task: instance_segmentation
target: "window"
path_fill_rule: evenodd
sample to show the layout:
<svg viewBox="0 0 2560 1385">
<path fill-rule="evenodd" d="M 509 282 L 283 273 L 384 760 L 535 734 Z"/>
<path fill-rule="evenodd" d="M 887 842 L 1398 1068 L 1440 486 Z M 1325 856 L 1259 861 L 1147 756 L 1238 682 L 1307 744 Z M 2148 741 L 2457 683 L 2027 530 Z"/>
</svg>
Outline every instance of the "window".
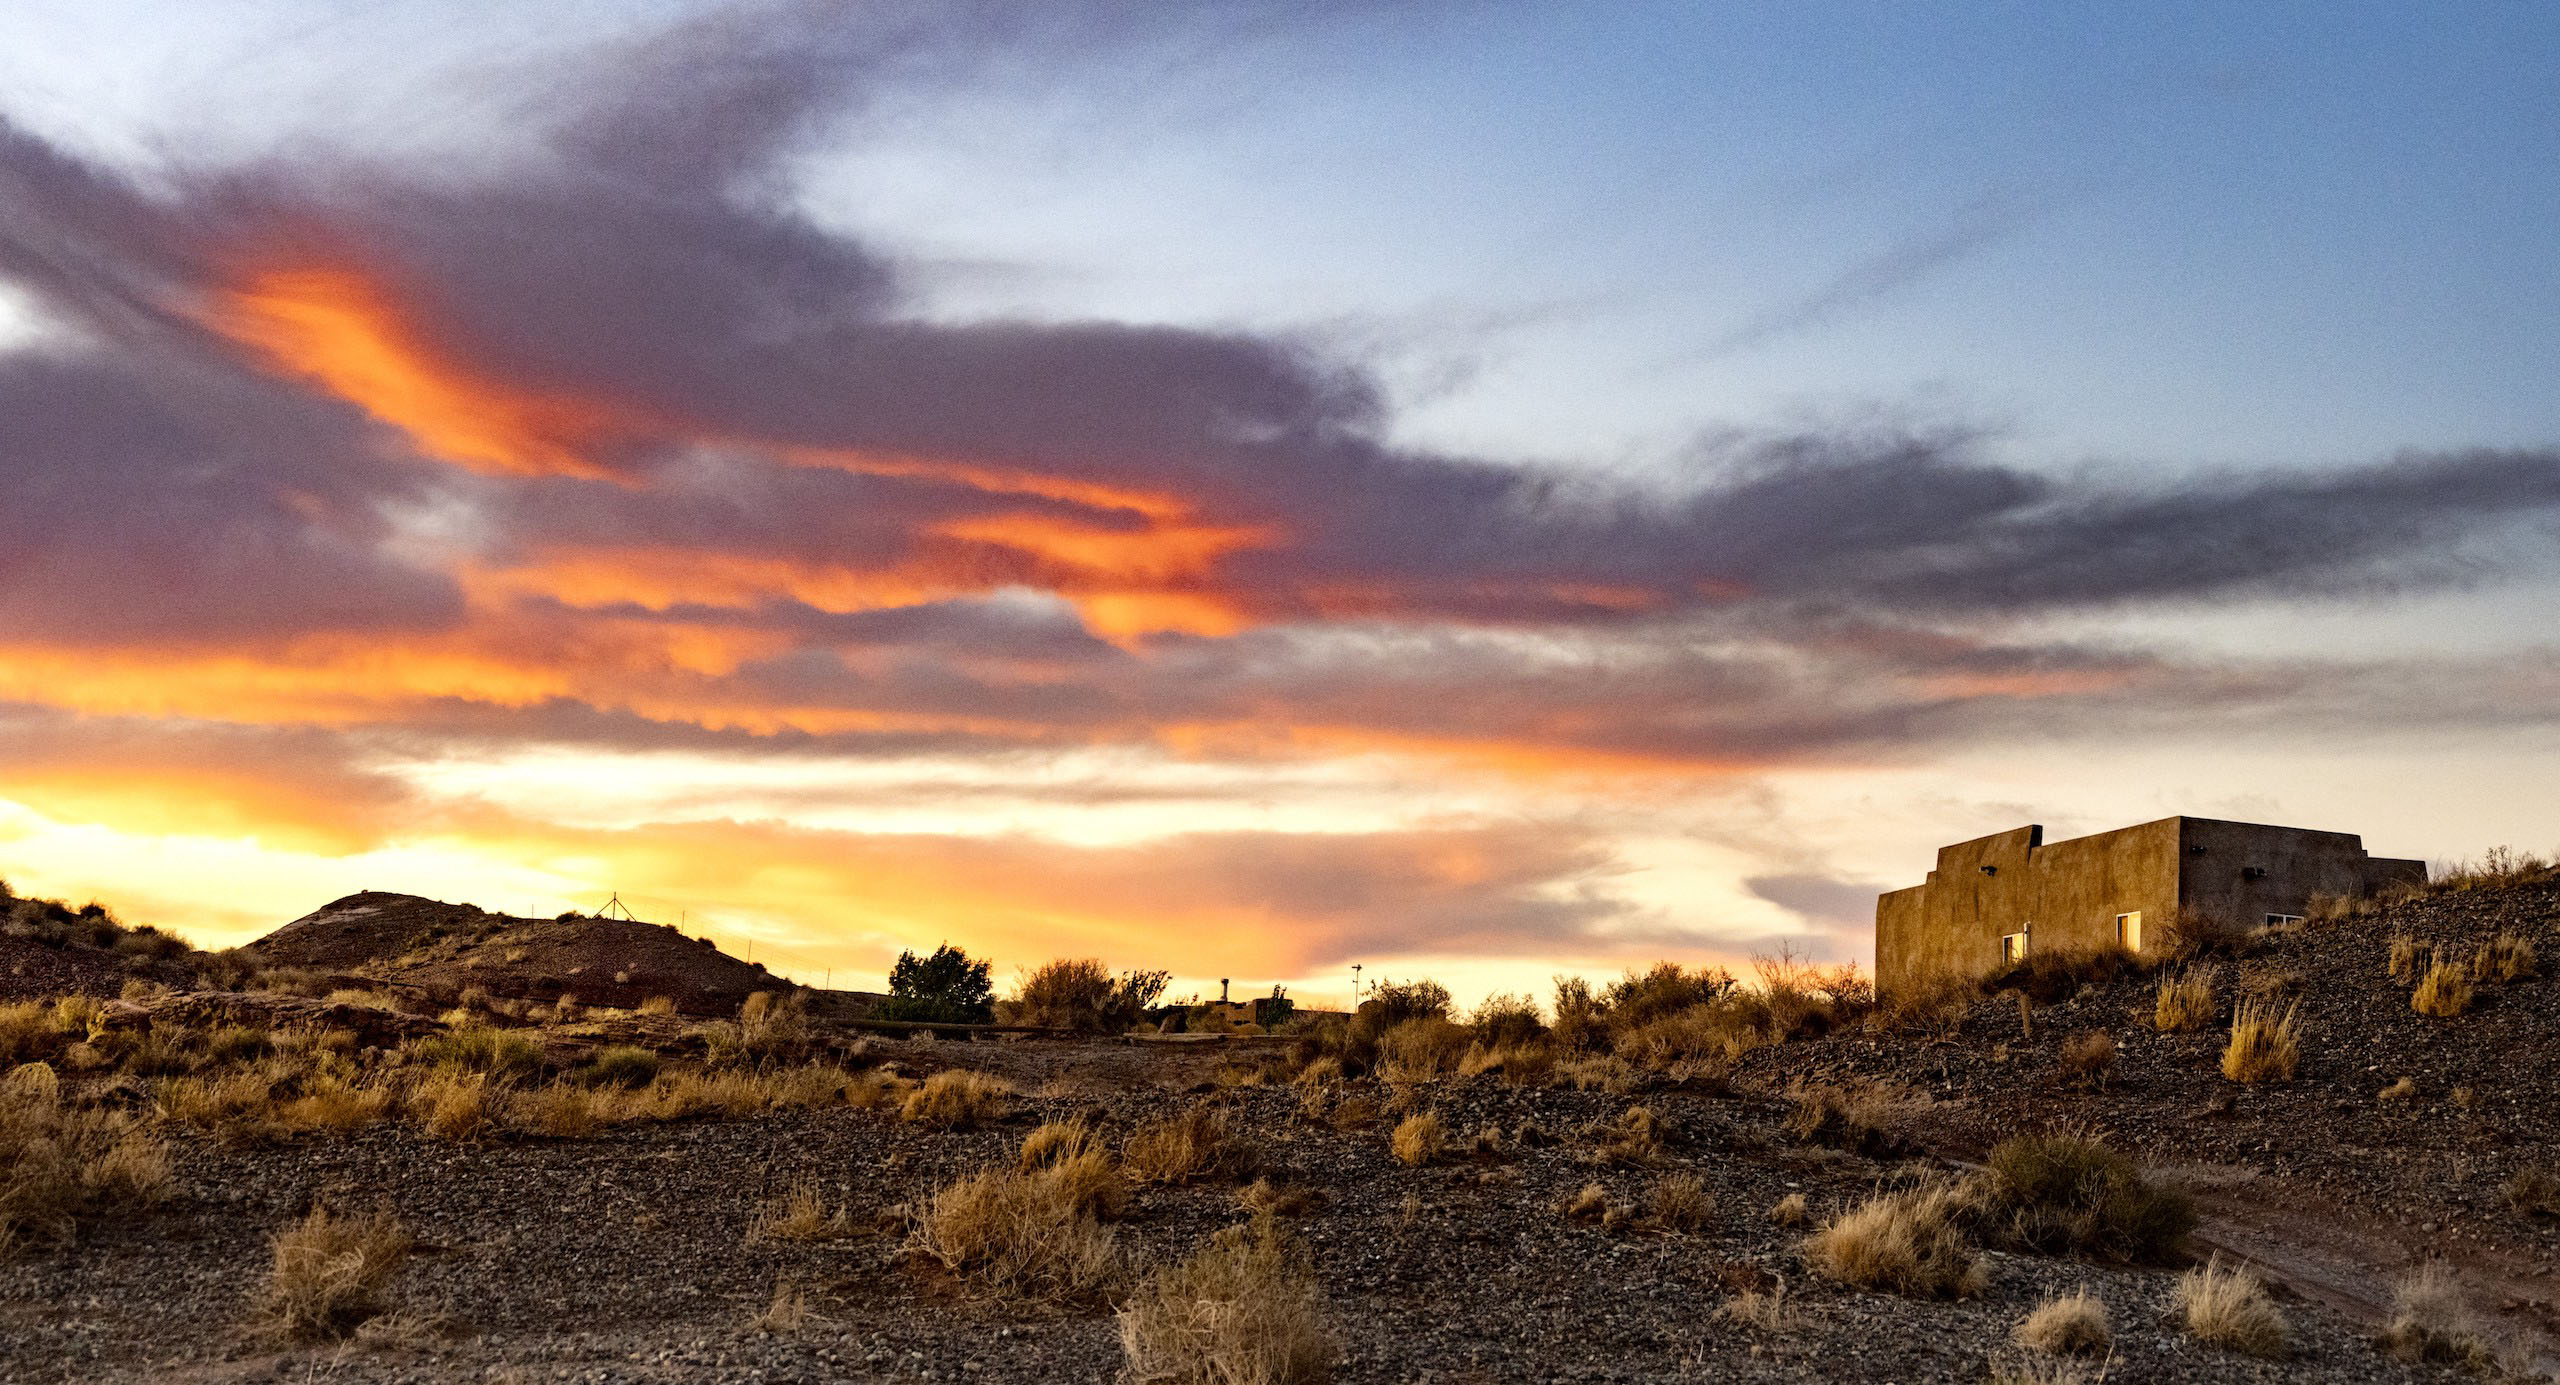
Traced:
<svg viewBox="0 0 2560 1385">
<path fill-rule="evenodd" d="M 2271 926 L 2281 926 L 2301 923 L 2305 920 L 2302 915 L 2278 913 L 2267 913 L 2264 917 L 2265 924 Z"/>
<path fill-rule="evenodd" d="M 2025 931 L 2003 934 L 2000 941 L 2002 959 L 2004 963 L 2015 963 L 2023 960 L 2027 953 L 2028 935 Z"/>
<path fill-rule="evenodd" d="M 2143 943 L 2143 914 L 2139 911 L 2118 914 L 2115 919 L 2117 942 L 2120 947 L 2129 952 L 2140 953 Z"/>
</svg>

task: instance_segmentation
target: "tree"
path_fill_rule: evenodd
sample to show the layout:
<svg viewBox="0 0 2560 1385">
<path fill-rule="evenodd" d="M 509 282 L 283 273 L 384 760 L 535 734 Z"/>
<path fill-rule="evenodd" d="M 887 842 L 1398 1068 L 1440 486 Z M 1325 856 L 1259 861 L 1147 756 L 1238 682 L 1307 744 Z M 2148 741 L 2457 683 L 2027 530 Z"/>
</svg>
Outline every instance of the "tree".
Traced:
<svg viewBox="0 0 2560 1385">
<path fill-rule="evenodd" d="M 944 942 L 930 957 L 919 958 L 912 952 L 903 952 L 889 974 L 890 999 L 879 1007 L 879 1018 L 944 1023 L 986 1023 L 992 1019 L 990 962 L 971 960 L 965 952 Z"/>
</svg>

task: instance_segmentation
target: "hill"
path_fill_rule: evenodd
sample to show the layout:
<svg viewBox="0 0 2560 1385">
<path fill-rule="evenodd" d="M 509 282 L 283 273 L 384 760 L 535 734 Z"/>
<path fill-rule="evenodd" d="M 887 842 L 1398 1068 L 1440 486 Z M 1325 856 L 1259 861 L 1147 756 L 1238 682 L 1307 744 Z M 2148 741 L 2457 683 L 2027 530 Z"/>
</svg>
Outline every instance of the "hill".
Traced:
<svg viewBox="0 0 2560 1385">
<path fill-rule="evenodd" d="M 126 927 L 95 903 L 78 909 L 54 901 L 20 898 L 0 883 L 0 1002 L 70 995 L 116 996 L 136 978 L 181 989 L 198 985 L 207 959 L 174 935 L 149 927 Z"/>
<path fill-rule="evenodd" d="M 668 925 L 579 915 L 542 919 L 515 917 L 405 894 L 369 891 L 340 898 L 276 930 L 243 949 L 265 966 L 345 975 L 422 990 L 448 999 L 474 988 L 491 996 L 549 1001 L 567 993 L 588 1004 L 630 1008 L 662 996 L 689 1014 L 733 1013 L 749 994 L 791 987 L 763 966 L 731 957 L 706 939 L 690 938 Z"/>
</svg>

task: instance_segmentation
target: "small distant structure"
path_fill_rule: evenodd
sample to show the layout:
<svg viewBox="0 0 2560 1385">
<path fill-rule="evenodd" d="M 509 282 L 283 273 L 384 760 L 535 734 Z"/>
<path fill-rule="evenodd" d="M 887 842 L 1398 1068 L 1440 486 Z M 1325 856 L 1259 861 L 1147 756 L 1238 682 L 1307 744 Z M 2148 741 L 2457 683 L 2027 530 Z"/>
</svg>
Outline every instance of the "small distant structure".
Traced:
<svg viewBox="0 0 2560 1385">
<path fill-rule="evenodd" d="M 635 914 L 620 899 L 617 890 L 597 913 L 597 917 L 607 919 L 618 919 L 628 921 L 638 921 Z"/>
<path fill-rule="evenodd" d="M 2202 915 L 2246 926 L 2300 921 L 2316 896 L 2367 896 L 2394 884 L 2426 882 L 2424 861 L 2369 856 L 2356 834 L 2179 816 L 2048 844 L 2041 825 L 2029 825 L 1941 848 L 1924 884 L 1879 895 L 1876 918 L 1876 977 L 1881 992 L 1941 973 L 1977 977 L 2023 961 L 2034 951 L 2122 948 L 2138 954 L 2163 945 L 2167 928 L 2181 915 Z"/>
</svg>

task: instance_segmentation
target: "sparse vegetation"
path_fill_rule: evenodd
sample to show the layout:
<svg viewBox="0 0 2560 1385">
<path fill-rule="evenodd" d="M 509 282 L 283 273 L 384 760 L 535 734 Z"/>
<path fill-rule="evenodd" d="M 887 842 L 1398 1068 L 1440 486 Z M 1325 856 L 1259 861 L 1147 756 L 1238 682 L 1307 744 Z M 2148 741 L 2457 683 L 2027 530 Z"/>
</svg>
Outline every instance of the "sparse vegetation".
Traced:
<svg viewBox="0 0 2560 1385">
<path fill-rule="evenodd" d="M 538 1070 L 542 1062 L 541 1044 L 523 1031 L 496 1028 L 475 1023 L 465 1023 L 416 1041 L 412 1051 L 419 1062 L 501 1077 L 521 1076 Z"/>
<path fill-rule="evenodd" d="M 811 1049 L 806 995 L 797 991 L 786 993 L 758 991 L 746 997 L 734 1021 L 718 1021 L 704 1027 L 701 1032 L 706 1048 L 706 1060 L 715 1065 L 753 1067 L 793 1063 L 805 1060 Z"/>
<path fill-rule="evenodd" d="M 2430 1261 L 2394 1283 L 2393 1314 L 2380 1339 L 2388 1352 L 2404 1360 L 2440 1362 L 2480 1370 L 2493 1366 L 2497 1357 L 2487 1325 L 2468 1303 L 2453 1272 L 2440 1261 Z"/>
<path fill-rule="evenodd" d="M 995 1168 L 941 1187 L 915 1214 L 910 1248 L 991 1291 L 1055 1302 L 1093 1298 L 1118 1278 L 1121 1271 L 1115 1240 L 1090 1203 L 1090 1190 L 1062 1167 L 1029 1170 Z"/>
<path fill-rule="evenodd" d="M 2077 1253 L 2115 1261 L 2158 1263 L 2176 1258 L 2197 1218 L 2191 1201 L 2182 1193 L 2152 1183 L 2127 1156 L 2093 1138 L 2069 1133 L 2015 1137 L 1993 1148 L 1977 1178 L 1975 1214 L 1986 1235 L 1998 1242 L 2050 1254 Z"/>
<path fill-rule="evenodd" d="M 1327 1379 L 1341 1352 L 1324 1320 L 1322 1291 L 1301 1254 L 1291 1247 L 1276 1221 L 1267 1217 L 1220 1232 L 1200 1251 L 1149 1276 L 1118 1315 L 1129 1380 L 1146 1385 L 1307 1385 Z"/>
<path fill-rule="evenodd" d="M 2097 1090 L 2104 1088 L 2112 1074 L 2117 1054 L 2117 1046 L 2112 1036 L 2101 1030 L 2085 1030 L 2067 1036 L 2057 1056 L 2057 1079 L 2066 1088 Z"/>
<path fill-rule="evenodd" d="M 1788 1228 L 1802 1227 L 1810 1222 L 1811 1216 L 1807 1200 L 1801 1192 L 1790 1192 L 1783 1197 L 1768 1210 L 1767 1219 L 1773 1225 Z"/>
<path fill-rule="evenodd" d="M 2255 1274 L 2236 1266 L 2225 1268 L 2218 1253 L 2207 1264 L 2184 1273 L 2176 1283 L 2175 1300 L 2189 1335 L 2207 1344 L 2265 1359 L 2279 1359 L 2290 1351 L 2290 1334 L 2282 1314 Z"/>
<path fill-rule="evenodd" d="M 1807 1258 L 1818 1271 L 1846 1285 L 1919 1297 L 1960 1297 L 1976 1292 L 1984 1281 L 1979 1258 L 1962 1227 L 1963 1206 L 1954 1188 L 1942 1183 L 1881 1193 L 1833 1219 L 1806 1242 Z"/>
<path fill-rule="evenodd" d="M 950 1129 L 966 1129 L 1001 1118 L 1008 1110 L 1013 1087 L 1002 1080 L 974 1070 L 948 1069 L 930 1074 L 905 1100 L 901 1112 L 903 1120 Z"/>
<path fill-rule="evenodd" d="M 1715 1201 L 1703 1180 L 1693 1174 L 1681 1173 L 1664 1176 L 1652 1185 L 1647 1198 L 1647 1212 L 1652 1223 L 1661 1229 L 1684 1234 L 1696 1234 L 1707 1229 L 1713 1220 Z"/>
<path fill-rule="evenodd" d="M 261 1298 L 262 1323 L 276 1335 L 297 1340 L 325 1340 L 345 1337 L 386 1310 L 388 1286 L 409 1253 L 411 1241 L 390 1213 L 335 1218 L 323 1208 L 315 1207 L 302 1221 L 276 1234 L 272 1244 L 272 1267 Z"/>
<path fill-rule="evenodd" d="M 841 1207 L 830 1208 L 817 1179 L 805 1176 L 795 1181 L 781 1198 L 764 1203 L 750 1224 L 749 1239 L 812 1242 L 839 1239 L 852 1233 L 849 1211 Z"/>
<path fill-rule="evenodd" d="M 1408 1166 L 1419 1167 L 1438 1157 L 1445 1143 L 1445 1129 L 1439 1116 L 1433 1111 L 1424 1111 L 1406 1117 L 1394 1128 L 1389 1145 L 1395 1158 Z"/>
<path fill-rule="evenodd" d="M 2104 1354 L 2113 1343 L 2109 1314 L 2103 1302 L 2083 1288 L 2066 1295 L 2046 1299 L 2021 1322 L 2013 1334 L 2022 1345 L 2053 1355 Z"/>
<path fill-rule="evenodd" d="M 2154 1010 L 2154 1027 L 2162 1032 L 2195 1032 L 2211 1026 L 2218 1014 L 2215 986 L 2216 970 L 2209 966 L 2195 966 L 2162 976 L 2158 982 Z"/>
<path fill-rule="evenodd" d="M 1144 1011 L 1158 1001 L 1171 977 L 1161 970 L 1131 970 L 1115 979 L 1106 965 L 1097 959 L 1056 959 L 1040 966 L 1021 981 L 1014 996 L 999 1004 L 998 1011 L 1008 1022 L 1102 1033 L 1123 1033 L 1136 1025 Z"/>
<path fill-rule="evenodd" d="M 2433 959 L 2410 997 L 2411 1008 L 2421 1014 L 2439 1018 L 2457 1018 L 2469 1008 L 2474 994 L 2469 972 L 2465 965 L 2457 961 L 2447 961 L 2440 954 Z"/>
<path fill-rule="evenodd" d="M 32 1064 L 0 1075 L 0 1255 L 26 1242 L 70 1242 L 83 1224 L 159 1202 L 169 1186 L 169 1166 L 164 1144 L 127 1114 L 65 1105 L 51 1069 Z"/>
<path fill-rule="evenodd" d="M 1894 1085 L 1873 1081 L 1849 1084 L 1796 1084 L 1786 1094 L 1791 1107 L 1784 1124 L 1789 1133 L 1803 1142 L 1827 1145 L 1870 1156 L 1891 1153 L 1901 1145 L 1900 1125 L 1923 1100 Z"/>
<path fill-rule="evenodd" d="M 2522 1216 L 2560 1216 L 2560 1174 L 2539 1164 L 2520 1167 L 2501 1184 L 2501 1192 L 2512 1209 Z"/>
<path fill-rule="evenodd" d="M 2538 961 L 2535 943 L 2526 935 L 2509 930 L 2501 932 L 2479 946 L 2472 963 L 2472 972 L 2480 980 L 2501 983 L 2511 983 L 2538 977 Z"/>
<path fill-rule="evenodd" d="M 1134 1131 L 1123 1143 L 1122 1161 L 1131 1176 L 1143 1183 L 1176 1184 L 1216 1177 L 1239 1177 L 1252 1170 L 1251 1149 L 1232 1138 L 1224 1114 L 1205 1107 L 1194 1106 Z"/>
<path fill-rule="evenodd" d="M 2404 933 L 2392 935 L 2388 943 L 2387 972 L 2391 979 L 2406 984 L 2416 979 L 2418 962 L 2423 949 L 2416 938 Z"/>
<path fill-rule="evenodd" d="M 2271 1001 L 2243 1000 L 2234 1009 L 2230 1038 L 2221 1061 L 2221 1069 L 2227 1080 L 2245 1084 L 2292 1080 L 2299 1067 L 2298 1003 L 2287 1005 L 2279 1015 Z"/>
<path fill-rule="evenodd" d="M 920 958 L 912 952 L 902 952 L 889 975 L 889 996 L 875 1008 L 876 1019 L 950 1023 L 988 1023 L 994 1018 L 990 962 L 970 959 L 965 952 L 945 942 L 927 957 Z"/>
</svg>

